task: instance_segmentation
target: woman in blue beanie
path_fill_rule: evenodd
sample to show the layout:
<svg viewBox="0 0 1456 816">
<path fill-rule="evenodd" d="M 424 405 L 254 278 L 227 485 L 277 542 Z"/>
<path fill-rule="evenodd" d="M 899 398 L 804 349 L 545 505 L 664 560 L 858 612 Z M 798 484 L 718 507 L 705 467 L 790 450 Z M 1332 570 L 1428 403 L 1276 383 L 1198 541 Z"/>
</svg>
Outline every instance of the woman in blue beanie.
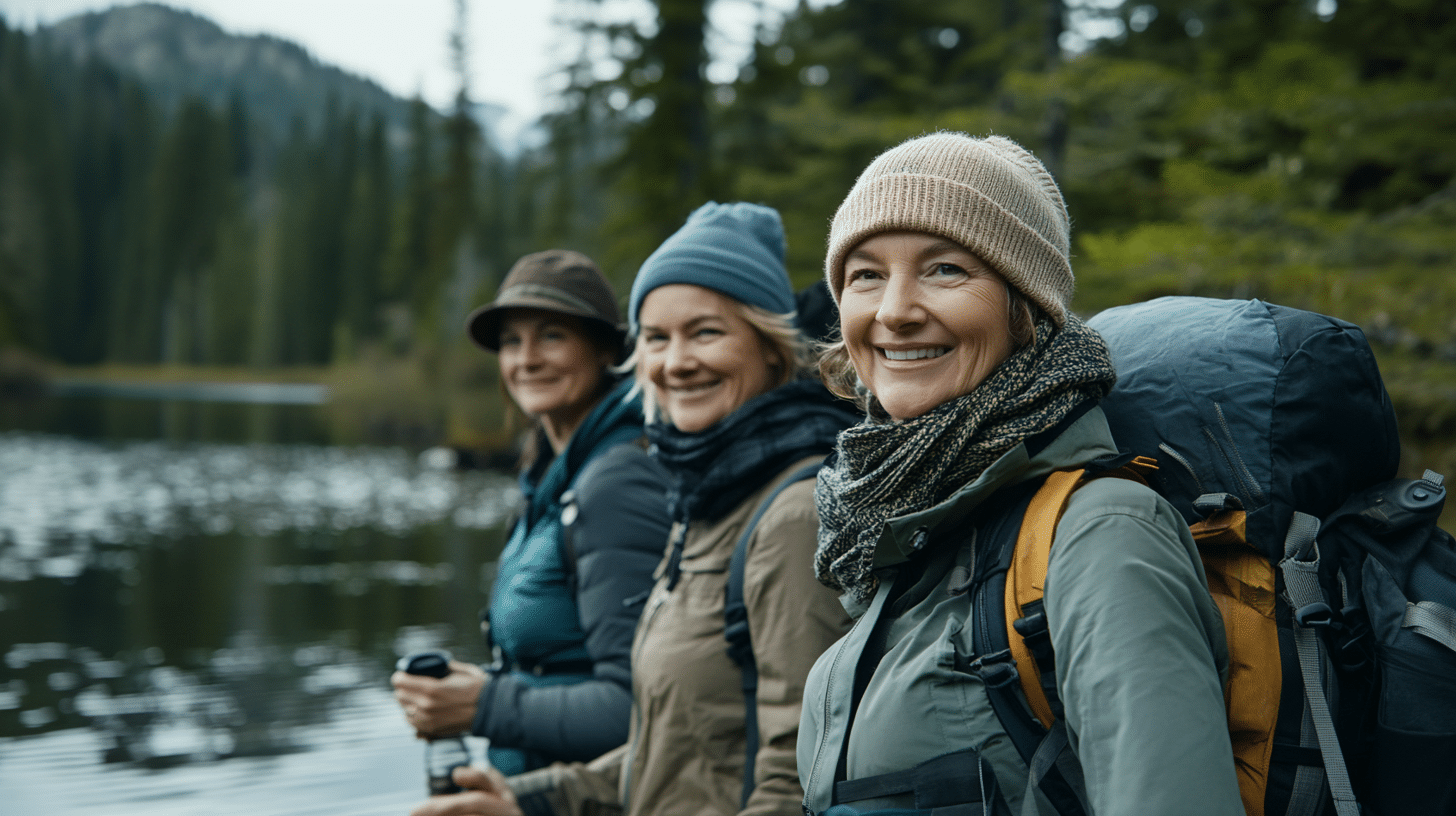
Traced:
<svg viewBox="0 0 1456 816">
<path fill-rule="evenodd" d="M 423 814 L 512 812 L 514 797 L 547 789 L 557 814 L 578 814 L 606 803 L 624 806 L 626 814 L 799 814 L 802 797 L 794 757 L 804 679 L 818 654 L 847 630 L 848 620 L 834 593 L 815 581 L 812 566 L 819 522 L 805 465 L 817 464 L 858 415 L 847 403 L 834 399 L 816 379 L 805 378 L 807 346 L 794 323 L 794 298 L 784 264 L 784 236 L 777 211 L 759 205 L 710 203 L 702 207 L 643 264 L 630 295 L 629 318 L 636 345 L 630 361 L 643 394 L 651 452 L 672 475 L 669 503 L 673 524 L 666 553 L 636 631 L 632 653 L 633 717 L 626 748 L 587 765 L 559 765 L 506 780 L 463 769 L 458 776 L 480 789 L 435 800 Z M 746 531 L 749 536 L 741 589 L 757 679 L 751 706 L 745 702 L 744 672 L 726 652 L 724 605 L 734 548 Z"/>
</svg>

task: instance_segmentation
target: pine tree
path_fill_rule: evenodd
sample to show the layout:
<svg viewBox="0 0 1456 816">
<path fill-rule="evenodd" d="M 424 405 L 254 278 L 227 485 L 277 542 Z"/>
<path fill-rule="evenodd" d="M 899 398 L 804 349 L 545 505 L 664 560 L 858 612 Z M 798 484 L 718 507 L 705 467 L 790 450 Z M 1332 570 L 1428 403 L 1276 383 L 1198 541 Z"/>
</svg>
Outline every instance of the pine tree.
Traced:
<svg viewBox="0 0 1456 816">
<path fill-rule="evenodd" d="M 226 220 L 237 216 L 239 202 L 234 173 L 236 163 L 225 122 L 200 101 L 191 98 L 182 105 L 169 132 L 163 138 L 148 189 L 150 207 L 146 224 L 146 264 L 137 299 L 135 336 L 128 345 L 130 359 L 160 359 L 167 362 L 203 362 L 207 331 L 206 290 L 209 267 L 214 263 L 219 235 Z"/>
<path fill-rule="evenodd" d="M 349 359 L 360 345 L 378 338 L 381 332 L 379 311 L 383 303 L 383 259 L 387 244 L 392 198 L 391 174 L 383 120 L 376 116 L 362 135 L 360 158 L 348 192 L 348 207 L 344 228 L 339 287 L 341 302 L 334 352 L 336 358 Z"/>
<path fill-rule="evenodd" d="M 52 91 L 31 50 L 28 36 L 0 25 L 0 272 L 0 321 L 0 333 L 23 345 L 50 355 L 56 330 L 47 320 L 46 311 L 75 280 L 75 212 L 66 196 L 71 177 L 63 149 L 64 124 L 56 114 Z"/>
<path fill-rule="evenodd" d="M 434 137 L 432 123 L 433 113 L 423 100 L 416 98 L 411 105 L 410 136 L 403 190 L 394 204 L 383 276 L 383 294 L 387 304 L 384 308 L 387 338 L 395 348 L 406 347 L 413 339 L 415 310 L 428 298 L 419 282 L 423 278 L 432 278 L 437 274 L 431 267 L 437 261 L 431 245 L 432 222 L 437 215 L 437 202 L 434 195 L 436 172 Z"/>
</svg>

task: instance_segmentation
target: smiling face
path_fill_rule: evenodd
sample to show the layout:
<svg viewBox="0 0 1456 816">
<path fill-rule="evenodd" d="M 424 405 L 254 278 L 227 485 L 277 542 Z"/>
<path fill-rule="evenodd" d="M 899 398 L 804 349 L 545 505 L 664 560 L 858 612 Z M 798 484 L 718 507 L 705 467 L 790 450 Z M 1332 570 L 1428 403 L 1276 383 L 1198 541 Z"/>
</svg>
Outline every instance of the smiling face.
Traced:
<svg viewBox="0 0 1456 816">
<path fill-rule="evenodd" d="M 937 236 L 913 232 L 878 233 L 855 247 L 847 256 L 840 306 L 842 335 L 852 363 L 859 376 L 890 416 L 897 421 L 920 416 L 937 406 L 974 390 L 1015 348 L 1009 329 L 1008 290 L 1001 276 L 962 246 Z"/>
<path fill-rule="evenodd" d="M 509 394 L 523 412 L 541 420 L 554 447 L 559 450 L 599 399 L 605 368 L 613 362 L 613 353 L 593 343 L 577 318 L 543 310 L 521 308 L 509 310 L 501 320 L 499 360 L 503 382 Z"/>
<path fill-rule="evenodd" d="M 637 377 L 644 387 L 652 387 L 657 404 L 676 428 L 689 434 L 703 431 L 734 412 L 741 404 L 773 388 L 775 367 L 784 365 L 778 354 L 738 312 L 735 301 L 710 289 L 688 284 L 669 284 L 654 289 L 643 299 L 639 313 L 641 328 L 637 343 Z"/>
</svg>

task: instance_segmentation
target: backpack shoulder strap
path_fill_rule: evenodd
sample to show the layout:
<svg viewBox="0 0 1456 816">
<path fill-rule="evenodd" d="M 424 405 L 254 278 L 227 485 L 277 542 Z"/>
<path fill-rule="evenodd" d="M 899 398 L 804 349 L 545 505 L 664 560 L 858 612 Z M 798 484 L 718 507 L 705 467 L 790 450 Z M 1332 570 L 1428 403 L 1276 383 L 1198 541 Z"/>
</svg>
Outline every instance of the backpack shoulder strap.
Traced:
<svg viewBox="0 0 1456 816">
<path fill-rule="evenodd" d="M 736 544 L 730 561 L 728 581 L 725 592 L 725 639 L 729 642 L 728 655 L 741 667 L 753 664 L 753 658 L 744 593 L 746 559 L 750 541 L 759 522 L 768 509 L 783 491 L 797 482 L 816 477 L 822 466 L 822 461 L 808 464 L 797 470 L 775 487 L 759 505 L 749 520 Z"/>
<path fill-rule="evenodd" d="M 759 745 L 756 708 L 757 670 L 752 648 L 752 641 L 745 598 L 745 572 L 749 543 L 758 524 L 771 505 L 786 488 L 801 481 L 816 477 L 823 464 L 822 460 L 810 463 L 798 469 L 778 484 L 759 505 L 749 520 L 736 544 L 730 561 L 724 608 L 725 627 L 724 636 L 728 643 L 727 654 L 740 667 L 745 706 L 745 724 L 746 730 L 742 801 L 745 806 L 755 786 L 754 764 Z"/>
<path fill-rule="evenodd" d="M 1156 470 L 1156 462 L 1145 457 L 1136 457 L 1123 466 L 1104 471 L 1092 471 L 1080 468 L 1053 472 L 1033 496 L 1024 516 L 1006 577 L 1005 602 L 1005 623 L 1008 641 L 1017 669 L 1022 690 L 1033 712 L 1044 727 L 1049 728 L 1062 714 L 1056 690 L 1055 664 L 1043 606 L 1044 588 L 1055 531 L 1073 491 L 1095 478 L 1114 477 L 1146 483 L 1143 474 Z"/>
</svg>

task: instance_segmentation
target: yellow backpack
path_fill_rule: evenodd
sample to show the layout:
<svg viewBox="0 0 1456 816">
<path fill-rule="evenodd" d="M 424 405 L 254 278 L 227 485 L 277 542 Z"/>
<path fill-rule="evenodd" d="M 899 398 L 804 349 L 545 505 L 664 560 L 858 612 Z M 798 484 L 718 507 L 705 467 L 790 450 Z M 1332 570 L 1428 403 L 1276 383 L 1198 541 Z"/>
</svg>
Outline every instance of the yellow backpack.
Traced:
<svg viewBox="0 0 1456 816">
<path fill-rule="evenodd" d="M 1275 564 L 1245 540 L 1244 513 L 1238 510 L 1220 510 L 1190 528 L 1199 547 L 1211 593 L 1223 617 L 1230 659 L 1225 695 L 1228 724 L 1245 812 L 1251 816 L 1262 816 L 1275 742 L 1282 682 L 1278 630 L 1275 618 Z M 1023 633 L 1016 626 L 1039 610 L 1056 526 L 1072 493 L 1092 478 L 1117 477 L 1147 483 L 1144 475 L 1157 469 L 1155 461 L 1140 456 L 1121 468 L 1093 474 L 1081 469 L 1053 472 L 1030 500 L 1007 571 L 1005 590 L 1006 637 L 1017 667 L 1021 689 L 1035 717 L 1048 729 L 1055 723 L 1053 713 L 1040 667 L 1048 662 L 1044 656 L 1039 662 L 1033 650 L 1040 650 L 1039 632 Z"/>
</svg>

